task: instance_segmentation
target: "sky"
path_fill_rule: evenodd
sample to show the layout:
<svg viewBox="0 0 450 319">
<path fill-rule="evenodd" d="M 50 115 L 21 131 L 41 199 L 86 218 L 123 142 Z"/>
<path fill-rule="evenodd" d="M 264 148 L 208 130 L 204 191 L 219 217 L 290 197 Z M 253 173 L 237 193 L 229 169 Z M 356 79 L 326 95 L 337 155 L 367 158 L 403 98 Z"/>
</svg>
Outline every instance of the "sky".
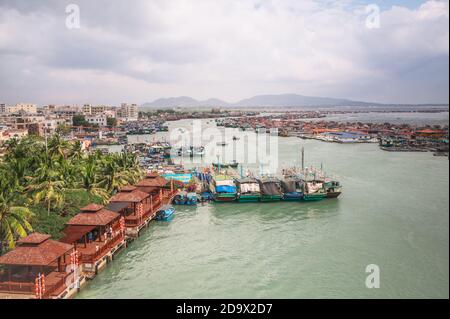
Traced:
<svg viewBox="0 0 450 319">
<path fill-rule="evenodd" d="M 143 103 L 164 97 L 189 96 L 198 99 L 218 98 L 232 103 L 255 95 L 293 93 L 311 96 L 332 97 L 384 103 L 449 103 L 449 1 L 387 0 L 162 0 L 47 0 L 0 0 L 0 103 L 73 104 L 93 103 L 117 105 L 122 102 Z M 79 7 L 79 25 L 71 10 L 65 12 L 70 3 Z"/>
</svg>

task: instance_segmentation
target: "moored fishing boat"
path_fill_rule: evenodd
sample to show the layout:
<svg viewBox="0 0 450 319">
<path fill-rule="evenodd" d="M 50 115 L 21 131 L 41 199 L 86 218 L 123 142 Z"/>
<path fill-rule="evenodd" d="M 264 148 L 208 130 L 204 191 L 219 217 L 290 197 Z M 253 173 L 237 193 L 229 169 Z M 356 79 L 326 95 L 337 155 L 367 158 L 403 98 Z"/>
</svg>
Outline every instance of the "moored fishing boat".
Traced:
<svg viewBox="0 0 450 319">
<path fill-rule="evenodd" d="M 303 199 L 304 193 L 304 182 L 300 178 L 294 177 L 288 177 L 281 181 L 281 185 L 283 192 L 283 198 L 281 198 L 285 201 L 299 201 Z"/>
<path fill-rule="evenodd" d="M 235 200 L 237 195 L 236 188 L 233 177 L 225 174 L 219 174 L 214 176 L 211 185 L 214 201 L 221 202 L 229 202 Z"/>
<path fill-rule="evenodd" d="M 339 181 L 333 180 L 327 180 L 325 181 L 326 197 L 329 198 L 337 198 L 342 192 L 342 186 Z"/>
<path fill-rule="evenodd" d="M 283 196 L 281 188 L 281 183 L 279 179 L 271 177 L 264 177 L 258 180 L 258 181 L 261 191 L 261 202 L 279 201 L 281 200 Z"/>
<path fill-rule="evenodd" d="M 308 201 L 316 201 L 321 200 L 327 197 L 324 181 L 318 180 L 310 180 L 312 181 L 307 181 L 305 184 L 305 190 L 303 198 L 303 200 Z"/>
<path fill-rule="evenodd" d="M 212 163 L 213 167 L 216 168 L 225 168 L 223 169 L 228 168 L 237 168 L 239 164 L 240 163 L 235 162 L 234 163 L 220 164 L 216 163 Z"/>
<path fill-rule="evenodd" d="M 198 200 L 197 195 L 195 192 L 181 192 L 175 196 L 173 200 L 173 204 L 178 205 L 188 205 L 192 206 L 197 205 Z"/>
<path fill-rule="evenodd" d="M 255 178 L 247 177 L 243 178 L 235 180 L 235 181 L 237 188 L 237 201 L 240 202 L 256 202 L 260 201 L 261 197 L 261 193 L 260 186 L 258 182 Z"/>
</svg>

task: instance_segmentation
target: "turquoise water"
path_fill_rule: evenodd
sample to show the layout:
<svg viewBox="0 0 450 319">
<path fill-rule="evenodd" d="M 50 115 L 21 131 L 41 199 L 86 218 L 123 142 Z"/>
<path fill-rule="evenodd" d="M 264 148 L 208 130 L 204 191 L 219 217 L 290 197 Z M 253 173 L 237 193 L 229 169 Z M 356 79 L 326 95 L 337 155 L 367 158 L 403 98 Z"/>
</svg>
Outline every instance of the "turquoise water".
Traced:
<svg viewBox="0 0 450 319">
<path fill-rule="evenodd" d="M 307 165 L 323 163 L 324 167 L 338 176 L 344 186 L 344 193 L 337 199 L 306 203 L 206 204 L 197 208 L 178 206 L 175 217 L 171 223 L 153 222 L 128 249 L 120 253 L 107 269 L 96 277 L 80 294 L 78 298 L 448 298 L 449 278 L 449 160 L 445 157 L 435 157 L 430 153 L 396 153 L 380 151 L 376 144 L 344 145 L 292 138 L 279 138 L 279 165 L 299 165 L 299 147 L 305 146 Z M 365 285 L 366 276 L 365 269 L 371 263 L 380 267 L 380 289 L 368 289 Z"/>
</svg>

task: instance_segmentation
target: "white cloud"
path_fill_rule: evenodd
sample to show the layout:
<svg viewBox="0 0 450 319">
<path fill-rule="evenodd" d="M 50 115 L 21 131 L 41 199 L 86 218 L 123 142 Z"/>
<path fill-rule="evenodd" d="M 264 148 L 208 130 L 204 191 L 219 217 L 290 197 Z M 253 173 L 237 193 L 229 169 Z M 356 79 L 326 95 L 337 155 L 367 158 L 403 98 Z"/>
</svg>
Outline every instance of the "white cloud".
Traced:
<svg viewBox="0 0 450 319">
<path fill-rule="evenodd" d="M 94 103 L 118 103 L 125 100 L 142 102 L 163 96 L 189 95 L 199 98 L 217 97 L 231 101 L 257 94 L 290 92 L 308 95 L 333 96 L 375 101 L 415 103 L 448 101 L 448 1 L 427 1 L 416 9 L 395 6 L 381 13 L 379 30 L 365 28 L 366 13 L 363 6 L 351 1 L 250 0 L 246 1 L 163 0 L 157 1 L 79 1 L 82 28 L 69 30 L 64 27 L 65 18 L 64 1 L 51 1 L 41 5 L 24 1 L 0 1 L 0 100 L 13 103 L 23 99 L 43 103 L 81 103 L 88 100 Z"/>
</svg>

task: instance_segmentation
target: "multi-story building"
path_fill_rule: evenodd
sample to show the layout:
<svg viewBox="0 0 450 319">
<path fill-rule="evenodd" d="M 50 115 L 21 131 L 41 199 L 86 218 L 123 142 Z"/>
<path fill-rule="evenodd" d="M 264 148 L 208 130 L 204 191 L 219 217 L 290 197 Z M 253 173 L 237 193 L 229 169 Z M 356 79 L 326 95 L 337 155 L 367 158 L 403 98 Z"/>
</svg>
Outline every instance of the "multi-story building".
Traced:
<svg viewBox="0 0 450 319">
<path fill-rule="evenodd" d="M 0 114 L 5 113 L 6 111 L 6 104 L 2 103 L 0 103 Z"/>
<path fill-rule="evenodd" d="M 101 127 L 107 126 L 107 116 L 105 115 L 87 115 L 89 116 L 85 116 L 86 121 L 91 124 L 96 124 Z"/>
<path fill-rule="evenodd" d="M 108 107 L 104 105 L 98 105 L 96 106 L 88 104 L 84 104 L 82 108 L 82 113 L 83 111 L 84 115 L 100 115 L 104 114 L 107 109 L 108 111 Z"/>
<path fill-rule="evenodd" d="M 132 104 L 122 103 L 120 107 L 117 111 L 117 117 L 122 120 L 125 121 L 134 121 L 138 119 L 138 108 L 137 104 Z"/>
<path fill-rule="evenodd" d="M 37 107 L 35 104 L 21 103 L 20 103 L 13 106 L 5 106 L 6 113 L 14 113 L 12 114 L 21 113 L 36 114 L 37 112 Z"/>
</svg>

